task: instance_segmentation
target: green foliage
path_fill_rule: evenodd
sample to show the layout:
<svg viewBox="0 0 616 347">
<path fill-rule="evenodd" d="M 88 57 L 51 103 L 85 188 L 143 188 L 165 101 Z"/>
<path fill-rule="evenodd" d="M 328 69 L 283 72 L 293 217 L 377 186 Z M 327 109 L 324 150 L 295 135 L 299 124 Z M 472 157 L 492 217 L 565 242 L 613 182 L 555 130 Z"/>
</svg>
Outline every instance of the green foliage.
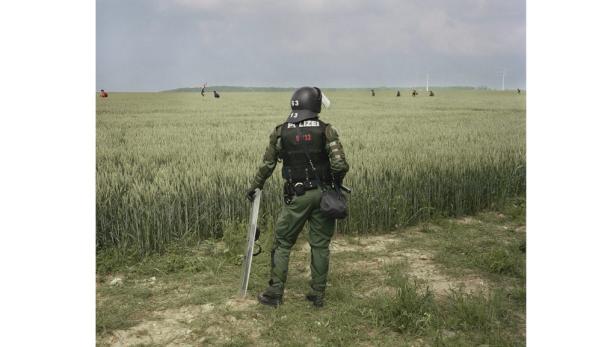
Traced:
<svg viewBox="0 0 616 347">
<path fill-rule="evenodd" d="M 285 120 L 290 92 L 230 92 L 220 99 L 204 98 L 194 93 L 116 93 L 105 99 L 97 98 L 96 208 L 97 251 L 116 249 L 121 253 L 142 257 L 163 251 L 171 244 L 194 244 L 200 240 L 223 237 L 226 223 L 247 220 L 249 204 L 242 195 L 262 155 L 272 128 Z M 340 132 L 351 169 L 344 183 L 353 188 L 348 219 L 338 223 L 338 232 L 359 234 L 394 229 L 415 224 L 434 217 L 470 214 L 486 208 L 500 206 L 509 197 L 525 194 L 525 97 L 490 91 L 453 89 L 439 91 L 436 97 L 396 97 L 380 93 L 373 98 L 364 90 L 335 90 L 328 93 L 334 107 L 322 113 L 322 119 L 333 124 Z M 281 207 L 282 180 L 279 167 L 265 186 L 261 217 L 274 221 Z"/>
<path fill-rule="evenodd" d="M 425 233 L 429 233 L 434 232 L 434 230 L 432 226 L 428 223 L 426 222 L 422 222 L 420 226 L 419 231 Z"/>
<path fill-rule="evenodd" d="M 372 308 L 359 310 L 366 319 L 376 315 L 377 321 L 384 326 L 404 334 L 416 337 L 424 337 L 432 341 L 437 345 L 478 345 L 484 343 L 500 346 L 519 345 L 523 344 L 519 337 L 511 334 L 519 324 L 514 312 L 517 307 L 515 301 L 508 296 L 501 290 L 488 293 L 468 293 L 458 289 L 453 289 L 443 298 L 437 299 L 429 287 L 415 280 L 408 280 L 396 286 L 396 295 L 392 300 L 388 300 L 379 298 L 372 301 Z"/>
<path fill-rule="evenodd" d="M 503 205 L 503 212 L 512 220 L 519 223 L 521 222 L 523 223 L 526 219 L 526 199 L 522 197 L 511 199 L 510 203 Z"/>
<path fill-rule="evenodd" d="M 502 292 L 498 291 L 491 293 L 488 297 L 484 297 L 482 293 L 476 294 L 470 294 L 456 290 L 452 290 L 448 296 L 445 308 L 446 313 L 444 317 L 449 328 L 466 331 L 471 330 L 485 330 L 498 329 L 508 317 L 509 312 Z"/>
<path fill-rule="evenodd" d="M 100 251 L 96 253 L 96 272 L 102 274 L 110 273 L 113 271 L 117 271 L 123 268 L 128 265 L 135 264 L 141 261 L 142 257 L 137 254 L 120 250 L 115 248 L 108 248 Z"/>
<path fill-rule="evenodd" d="M 467 267 L 476 268 L 490 273 L 521 278 L 525 275 L 525 254 L 519 248 L 518 244 L 495 244 L 491 241 L 471 240 L 464 240 L 458 243 L 452 240 L 450 244 L 444 247 L 444 252 L 439 254 L 439 257 L 446 258 L 444 262 L 460 262 L 465 263 Z"/>
<path fill-rule="evenodd" d="M 97 273 L 102 274 L 109 273 L 113 271 L 122 271 L 144 275 L 153 275 L 179 273 L 182 272 L 195 273 L 209 269 L 219 261 L 225 261 L 224 257 L 219 256 L 216 252 L 216 245 L 210 242 L 205 242 L 198 248 L 191 248 L 177 243 L 168 245 L 164 254 L 154 253 L 142 256 L 136 251 L 130 252 L 122 252 L 116 249 L 105 249 L 97 253 Z"/>
<path fill-rule="evenodd" d="M 240 257 L 240 259 L 243 257 L 247 243 L 247 225 L 239 222 L 234 221 L 232 222 L 225 222 L 223 229 L 223 241 L 225 246 L 224 253 L 227 257 L 233 258 Z"/>
<path fill-rule="evenodd" d="M 420 285 L 416 282 L 407 282 L 397 289 L 395 298 L 389 303 L 384 311 L 386 315 L 384 318 L 387 325 L 391 326 L 395 331 L 405 332 L 416 335 L 424 335 L 437 325 L 437 305 L 433 294 L 429 287 Z"/>
<path fill-rule="evenodd" d="M 519 280 L 524 279 L 526 274 L 525 233 L 516 231 L 520 222 L 524 223 L 525 213 L 518 211 L 518 207 L 511 207 L 511 205 L 525 206 L 519 199 L 513 199 L 515 201 L 507 203 L 503 210 L 511 211 L 515 210 L 513 215 L 504 215 L 500 213 L 481 213 L 475 224 L 462 224 L 450 221 L 442 221 L 438 222 L 441 230 L 433 232 L 431 236 L 436 241 L 432 244 L 437 247 L 436 260 L 450 267 L 455 267 L 473 270 L 480 270 L 493 276 L 505 276 Z"/>
<path fill-rule="evenodd" d="M 96 331 L 101 332 L 130 327 L 138 322 L 138 309 L 145 304 L 152 294 L 149 289 L 135 286 L 122 286 L 112 291 L 114 295 L 108 299 L 110 301 L 101 306 L 97 301 L 96 318 Z"/>
<path fill-rule="evenodd" d="M 138 322 L 131 316 L 135 309 L 130 306 L 135 306 L 133 301 L 127 301 L 127 304 L 108 305 L 103 307 L 98 307 L 96 311 L 96 329 L 97 333 L 130 327 Z"/>
<path fill-rule="evenodd" d="M 518 277 L 522 276 L 525 269 L 524 260 L 524 256 L 518 249 L 510 247 L 502 247 L 480 253 L 475 255 L 475 261 L 477 266 L 492 273 L 509 275 Z"/>
<path fill-rule="evenodd" d="M 525 308 L 526 300 L 526 288 L 524 284 L 521 286 L 517 286 L 511 289 L 507 295 L 511 300 L 521 307 Z"/>
</svg>

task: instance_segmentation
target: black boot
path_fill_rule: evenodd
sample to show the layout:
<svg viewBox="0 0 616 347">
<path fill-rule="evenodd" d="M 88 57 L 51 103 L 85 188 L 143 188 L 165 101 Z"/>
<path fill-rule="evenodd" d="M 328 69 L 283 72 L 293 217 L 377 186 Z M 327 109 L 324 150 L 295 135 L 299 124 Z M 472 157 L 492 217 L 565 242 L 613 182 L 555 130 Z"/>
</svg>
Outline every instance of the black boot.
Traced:
<svg viewBox="0 0 616 347">
<path fill-rule="evenodd" d="M 319 308 L 324 306 L 324 295 L 319 293 L 311 292 L 311 293 L 305 295 L 306 300 L 312 302 L 315 307 Z"/>
<path fill-rule="evenodd" d="M 258 301 L 262 304 L 270 306 L 276 307 L 280 306 L 283 302 L 283 299 L 281 295 L 275 295 L 269 294 L 267 290 L 265 292 L 261 293 L 257 296 Z"/>
</svg>

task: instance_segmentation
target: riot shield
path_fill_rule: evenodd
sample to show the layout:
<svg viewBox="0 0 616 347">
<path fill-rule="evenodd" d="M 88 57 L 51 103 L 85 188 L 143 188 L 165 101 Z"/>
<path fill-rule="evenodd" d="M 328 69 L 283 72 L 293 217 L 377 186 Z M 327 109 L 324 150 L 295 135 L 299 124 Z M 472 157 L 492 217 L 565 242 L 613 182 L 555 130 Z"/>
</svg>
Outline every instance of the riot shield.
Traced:
<svg viewBox="0 0 616 347">
<path fill-rule="evenodd" d="M 240 297 L 244 297 L 246 296 L 250 273 L 254 247 L 255 241 L 255 237 L 257 226 L 257 222 L 260 203 L 261 197 L 261 192 L 260 188 L 255 190 L 254 198 L 252 205 L 249 223 L 247 233 L 247 245 L 246 250 L 244 254 L 243 265 L 242 279 L 240 291 Z"/>
</svg>

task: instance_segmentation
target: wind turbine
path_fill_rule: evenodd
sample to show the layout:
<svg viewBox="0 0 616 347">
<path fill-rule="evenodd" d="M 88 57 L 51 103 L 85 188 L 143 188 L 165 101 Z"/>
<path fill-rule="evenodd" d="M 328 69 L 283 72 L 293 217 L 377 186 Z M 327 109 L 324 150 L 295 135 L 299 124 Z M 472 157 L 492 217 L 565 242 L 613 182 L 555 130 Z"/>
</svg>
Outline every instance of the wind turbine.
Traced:
<svg viewBox="0 0 616 347">
<path fill-rule="evenodd" d="M 505 80 L 506 70 L 507 69 L 503 68 L 502 73 L 502 91 L 506 90 L 505 89 Z"/>
</svg>

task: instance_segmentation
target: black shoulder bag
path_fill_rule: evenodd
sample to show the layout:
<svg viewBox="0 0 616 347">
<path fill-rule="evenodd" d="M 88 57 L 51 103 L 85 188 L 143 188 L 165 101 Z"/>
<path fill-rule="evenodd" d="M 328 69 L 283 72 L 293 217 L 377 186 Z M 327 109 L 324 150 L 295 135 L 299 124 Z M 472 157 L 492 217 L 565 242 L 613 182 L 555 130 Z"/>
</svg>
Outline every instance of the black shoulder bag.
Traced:
<svg viewBox="0 0 616 347">
<path fill-rule="evenodd" d="M 297 122 L 297 128 L 300 135 L 300 139 L 302 142 L 302 148 L 315 177 L 322 191 L 322 195 L 320 203 L 320 210 L 327 216 L 334 219 L 343 219 L 347 217 L 348 213 L 347 200 L 345 195 L 341 191 L 339 185 L 333 184 L 333 189 L 329 189 L 323 185 L 308 153 L 305 142 L 303 140 L 303 134 L 299 125 Z"/>
<path fill-rule="evenodd" d="M 323 213 L 328 216 L 335 219 L 342 219 L 346 218 L 348 213 L 347 202 L 345 195 L 341 191 L 338 185 L 334 184 L 334 190 L 323 189 L 323 191 L 320 203 L 320 208 Z"/>
</svg>

